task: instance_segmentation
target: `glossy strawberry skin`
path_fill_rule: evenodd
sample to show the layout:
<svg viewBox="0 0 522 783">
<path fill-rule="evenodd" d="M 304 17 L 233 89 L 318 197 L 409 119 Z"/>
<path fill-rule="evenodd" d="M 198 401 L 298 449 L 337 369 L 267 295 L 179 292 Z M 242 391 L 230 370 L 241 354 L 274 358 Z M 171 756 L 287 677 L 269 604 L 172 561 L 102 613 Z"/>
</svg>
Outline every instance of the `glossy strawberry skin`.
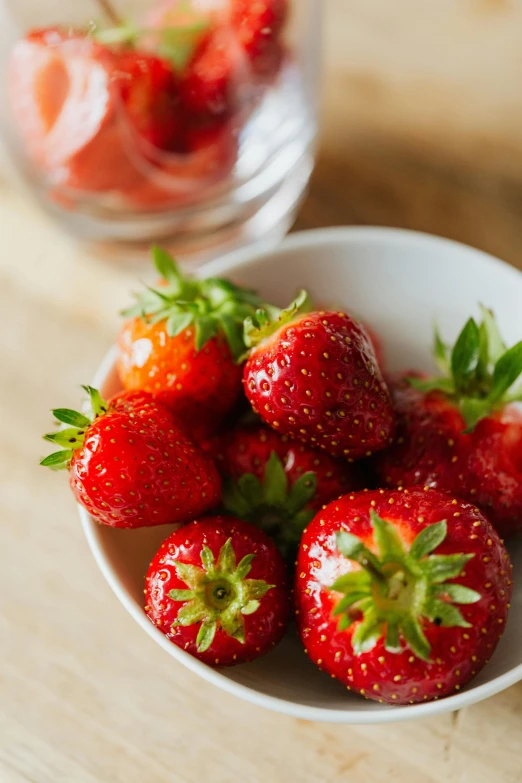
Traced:
<svg viewBox="0 0 522 783">
<path fill-rule="evenodd" d="M 235 405 L 241 393 L 242 366 L 235 363 L 225 339 L 219 336 L 210 339 L 199 352 L 195 347 L 193 327 L 189 327 L 174 338 L 167 334 L 165 320 L 152 325 L 137 317 L 124 324 L 118 338 L 118 365 L 121 381 L 126 389 L 143 389 L 152 393 L 179 418 L 187 432 L 198 441 L 210 437 L 217 429 L 222 419 Z"/>
<path fill-rule="evenodd" d="M 96 419 L 87 429 L 83 446 L 73 453 L 69 475 L 71 488 L 76 498 L 99 522 L 113 527 L 133 528 L 171 523 L 183 523 L 216 506 L 220 498 L 220 480 L 212 462 L 186 438 L 172 414 L 151 395 L 145 392 L 131 392 L 119 395 L 111 402 L 107 413 Z"/>
<path fill-rule="evenodd" d="M 374 350 L 375 356 L 379 367 L 383 370 L 385 366 L 385 359 L 383 345 L 380 337 L 374 329 L 367 324 L 365 322 L 363 325 Z"/>
<path fill-rule="evenodd" d="M 258 529 L 234 517 L 218 516 L 194 521 L 182 529 L 173 533 L 164 541 L 149 568 L 146 578 L 146 603 L 145 610 L 151 621 L 175 644 L 211 666 L 229 666 L 250 661 L 270 651 L 281 639 L 285 633 L 290 611 L 290 597 L 284 563 L 271 539 Z M 171 599 L 168 594 L 173 589 L 184 589 L 188 586 L 178 576 L 174 560 L 201 567 L 201 550 L 204 545 L 208 546 L 216 558 L 228 538 L 232 539 L 232 545 L 238 562 L 246 555 L 255 553 L 249 578 L 263 580 L 274 586 L 261 600 L 261 605 L 255 613 L 245 617 L 245 642 L 241 643 L 218 629 L 212 644 L 206 652 L 198 653 L 196 643 L 198 625 L 172 627 L 182 604 Z"/>
<path fill-rule="evenodd" d="M 439 392 L 421 393 L 403 379 L 397 379 L 392 386 L 398 418 L 397 436 L 394 445 L 375 458 L 375 468 L 382 482 L 391 487 L 427 485 L 448 491 L 478 506 L 486 514 L 501 536 L 508 537 L 522 530 L 522 414 L 512 406 L 479 421 L 472 433 L 463 434 L 466 427 L 460 411 Z"/>
<path fill-rule="evenodd" d="M 315 451 L 302 443 L 283 436 L 263 425 L 254 424 L 239 426 L 213 440 L 211 448 L 217 468 L 223 476 L 229 477 L 236 481 L 245 474 L 252 474 L 261 480 L 264 476 L 266 466 L 272 453 L 275 452 L 283 464 L 291 487 L 304 473 L 313 472 L 317 478 L 317 492 L 308 506 L 316 511 L 333 499 L 350 491 L 362 488 L 362 477 L 355 468 L 322 452 Z"/>
<path fill-rule="evenodd" d="M 346 313 L 322 312 L 303 315 L 255 347 L 246 363 L 243 379 L 245 392 L 255 410 L 265 422 L 282 434 L 304 441 L 314 448 L 321 448 L 333 455 L 354 459 L 369 455 L 390 443 L 394 433 L 395 419 L 390 394 L 377 363 L 372 345 L 363 327 Z"/>
<path fill-rule="evenodd" d="M 309 657 L 321 668 L 336 678 L 348 688 L 369 698 L 393 704 L 406 704 L 438 698 L 456 692 L 478 672 L 490 658 L 505 628 L 512 589 L 509 557 L 498 536 L 483 514 L 475 507 L 436 490 L 413 489 L 402 491 L 379 490 L 355 493 L 332 503 L 317 515 L 304 533 L 298 559 L 295 593 L 299 631 Z M 429 525 L 447 519 L 449 534 L 437 550 L 437 554 L 474 553 L 460 577 L 454 581 L 479 592 L 482 598 L 476 603 L 461 607 L 462 613 L 472 627 L 438 627 L 431 623 L 422 628 L 432 647 L 430 664 L 418 658 L 406 648 L 400 653 L 387 652 L 381 639 L 371 651 L 355 656 L 350 642 L 358 621 L 342 632 L 338 630 L 338 618 L 331 614 L 341 596 L 327 589 L 337 577 L 359 567 L 342 556 L 337 549 L 335 534 L 342 529 L 361 538 L 373 550 L 373 533 L 369 520 L 370 507 L 383 518 L 396 524 L 399 533 L 406 545 L 411 544 L 418 532 Z"/>
</svg>

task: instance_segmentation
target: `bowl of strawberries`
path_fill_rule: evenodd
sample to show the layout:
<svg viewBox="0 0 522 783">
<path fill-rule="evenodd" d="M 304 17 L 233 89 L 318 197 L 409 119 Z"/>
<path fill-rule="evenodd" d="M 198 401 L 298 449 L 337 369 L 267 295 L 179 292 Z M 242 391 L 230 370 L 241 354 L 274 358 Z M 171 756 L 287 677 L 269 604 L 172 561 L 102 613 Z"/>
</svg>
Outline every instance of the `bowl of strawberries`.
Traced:
<svg viewBox="0 0 522 783">
<path fill-rule="evenodd" d="M 341 723 L 375 723 L 410 719 L 460 708 L 494 694 L 522 679 L 522 648 L 519 631 L 522 614 L 522 390 L 522 320 L 519 314 L 521 273 L 482 252 L 440 238 L 392 229 L 349 228 L 297 233 L 275 250 L 255 248 L 215 260 L 188 278 L 164 250 L 152 249 L 159 283 L 142 291 L 126 312 L 116 344 L 99 367 L 82 410 L 55 409 L 60 428 L 45 437 L 58 447 L 41 464 L 67 471 L 90 548 L 105 578 L 133 618 L 170 656 L 210 682 L 242 698 L 297 717 Z"/>
</svg>

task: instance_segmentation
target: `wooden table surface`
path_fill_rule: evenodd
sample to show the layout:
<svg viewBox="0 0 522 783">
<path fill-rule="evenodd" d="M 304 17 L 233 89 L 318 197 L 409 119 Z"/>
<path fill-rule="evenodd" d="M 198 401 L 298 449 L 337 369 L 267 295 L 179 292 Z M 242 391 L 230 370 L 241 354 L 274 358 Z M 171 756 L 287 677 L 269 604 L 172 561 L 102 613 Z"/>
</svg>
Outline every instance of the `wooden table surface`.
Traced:
<svg viewBox="0 0 522 783">
<path fill-rule="evenodd" d="M 78 383 L 88 381 L 115 333 L 118 309 L 126 302 L 136 274 L 124 265 L 110 264 L 81 249 L 61 233 L 22 195 L 6 185 L 0 188 L 0 311 L 2 315 L 0 406 L 0 477 L 2 514 L 0 532 L 0 783 L 230 783 L 244 780 L 250 783 L 368 783 L 521 783 L 522 684 L 461 712 L 415 723 L 377 727 L 338 727 L 309 723 L 270 713 L 240 701 L 206 684 L 174 662 L 142 632 L 114 598 L 90 557 L 64 477 L 38 469 L 37 460 L 45 450 L 38 437 L 50 424 L 50 407 L 78 403 Z M 310 194 L 297 223 L 301 227 L 351 223 L 382 223 L 416 228 L 459 238 L 520 264 L 521 227 L 522 108 L 517 67 L 522 13 L 516 3 L 454 0 L 401 0 L 404 26 L 387 0 L 327 0 L 328 21 L 322 146 Z M 444 14 L 451 12 L 454 24 L 450 26 Z"/>
</svg>

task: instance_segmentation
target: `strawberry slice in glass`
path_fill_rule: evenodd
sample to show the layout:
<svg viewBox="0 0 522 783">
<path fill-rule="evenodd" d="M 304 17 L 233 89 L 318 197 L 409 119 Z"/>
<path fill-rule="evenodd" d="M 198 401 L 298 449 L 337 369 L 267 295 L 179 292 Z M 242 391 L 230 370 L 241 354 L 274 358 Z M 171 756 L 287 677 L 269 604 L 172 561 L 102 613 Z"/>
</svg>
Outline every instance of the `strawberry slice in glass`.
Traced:
<svg viewBox="0 0 522 783">
<path fill-rule="evenodd" d="M 17 42 L 13 50 L 9 70 L 9 88 L 10 108 L 29 157 L 46 173 L 51 183 L 89 191 L 128 187 L 134 180 L 137 174 L 130 155 L 130 144 L 124 144 L 117 112 L 119 96 L 113 87 L 114 59 L 110 53 L 91 39 L 75 32 L 65 32 L 57 28 L 32 31 L 27 37 Z"/>
</svg>

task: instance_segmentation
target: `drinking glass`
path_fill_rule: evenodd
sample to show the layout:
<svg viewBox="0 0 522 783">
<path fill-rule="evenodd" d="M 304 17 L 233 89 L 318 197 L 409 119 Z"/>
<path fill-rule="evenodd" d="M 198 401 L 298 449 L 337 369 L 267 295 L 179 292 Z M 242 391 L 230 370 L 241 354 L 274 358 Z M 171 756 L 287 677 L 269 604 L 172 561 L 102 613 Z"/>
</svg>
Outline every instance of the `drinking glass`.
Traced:
<svg viewBox="0 0 522 783">
<path fill-rule="evenodd" d="M 83 239 L 104 243 L 145 243 L 162 240 L 179 253 L 213 253 L 259 240 L 278 242 L 290 227 L 313 169 L 321 43 L 321 0 L 135 0 L 79 0 L 66 4 L 58 0 L 0 0 L 1 132 L 11 158 L 43 207 L 70 231 Z"/>
</svg>

